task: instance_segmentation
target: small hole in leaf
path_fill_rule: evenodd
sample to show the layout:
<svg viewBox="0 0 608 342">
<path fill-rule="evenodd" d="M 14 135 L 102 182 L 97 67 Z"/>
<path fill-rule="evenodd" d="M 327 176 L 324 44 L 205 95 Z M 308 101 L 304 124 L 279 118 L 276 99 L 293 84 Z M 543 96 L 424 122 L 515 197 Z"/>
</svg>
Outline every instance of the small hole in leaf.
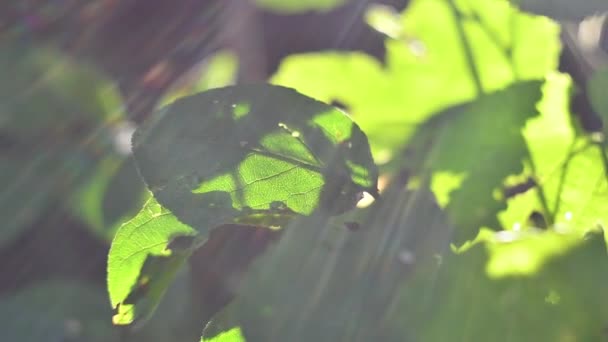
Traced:
<svg viewBox="0 0 608 342">
<path fill-rule="evenodd" d="M 365 208 L 371 205 L 375 200 L 373 196 L 370 193 L 366 192 L 361 192 L 362 195 L 359 199 L 356 206 L 358 207 L 356 208 Z"/>
</svg>

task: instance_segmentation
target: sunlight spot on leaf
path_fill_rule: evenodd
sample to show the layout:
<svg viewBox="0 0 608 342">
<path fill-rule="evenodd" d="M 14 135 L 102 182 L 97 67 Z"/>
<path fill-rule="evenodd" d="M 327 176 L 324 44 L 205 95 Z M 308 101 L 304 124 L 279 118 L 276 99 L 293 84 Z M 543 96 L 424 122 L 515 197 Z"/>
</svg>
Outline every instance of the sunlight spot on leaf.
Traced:
<svg viewBox="0 0 608 342">
<path fill-rule="evenodd" d="M 445 207 L 450 201 L 450 196 L 451 192 L 459 188 L 463 181 L 465 177 L 465 173 L 457 173 L 446 171 L 435 172 L 432 178 L 431 184 L 431 188 L 437 198 L 438 202 L 441 207 Z"/>
<path fill-rule="evenodd" d="M 238 103 L 234 104 L 230 107 L 232 107 L 233 119 L 238 120 L 244 117 L 249 114 L 251 108 L 250 104 L 243 102 Z"/>
</svg>

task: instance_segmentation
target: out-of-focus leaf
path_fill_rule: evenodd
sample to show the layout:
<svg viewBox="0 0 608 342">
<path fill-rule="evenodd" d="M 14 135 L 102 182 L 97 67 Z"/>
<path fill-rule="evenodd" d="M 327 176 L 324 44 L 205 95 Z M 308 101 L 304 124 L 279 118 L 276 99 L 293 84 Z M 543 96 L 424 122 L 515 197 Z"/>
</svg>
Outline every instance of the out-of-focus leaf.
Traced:
<svg viewBox="0 0 608 342">
<path fill-rule="evenodd" d="M 120 225 L 127 219 L 134 215 L 144 202 L 145 192 L 145 185 L 139 176 L 132 158 L 116 158 L 109 157 L 100 162 L 94 175 L 79 190 L 75 195 L 70 206 L 74 212 L 86 222 L 95 233 L 105 240 L 111 241 Z"/>
<path fill-rule="evenodd" d="M 423 174 L 430 174 L 430 187 L 445 207 L 451 221 L 458 229 L 455 235 L 456 242 L 461 243 L 476 236 L 479 228 L 484 225 L 497 228 L 496 215 L 504 207 L 504 203 L 494 195 L 509 175 L 517 174 L 523 171 L 522 161 L 527 155 L 526 145 L 521 132 L 527 120 L 538 114 L 536 104 L 541 98 L 541 81 L 529 81 L 515 84 L 504 90 L 481 97 L 474 102 L 453 108 L 433 118 L 419 131 L 418 136 L 413 139 L 413 144 L 430 144 L 431 148 L 418 150 L 422 155 L 415 159 L 421 161 Z M 446 181 L 446 175 L 458 176 L 456 181 Z"/>
<path fill-rule="evenodd" d="M 606 132 L 608 132 L 608 68 L 604 68 L 596 71 L 591 77 L 587 85 L 587 90 L 589 98 L 594 110 L 600 115 L 604 124 L 604 135 L 607 136 Z"/>
<path fill-rule="evenodd" d="M 457 19 L 461 18 L 465 36 L 471 47 L 474 66 L 477 70 L 484 91 L 489 92 L 501 89 L 516 81 L 543 78 L 546 73 L 556 68 L 559 51 L 559 27 L 546 18 L 527 15 L 515 10 L 506 1 L 492 0 L 468 0 L 456 1 L 456 14 L 451 8 L 448 0 L 418 0 L 412 2 L 401 17 L 401 24 L 400 37 L 386 40 L 387 54 L 385 67 L 368 56 L 357 53 L 342 53 L 330 52 L 296 55 L 286 58 L 272 79 L 273 83 L 296 88 L 300 92 L 327 102 L 336 100 L 345 105 L 369 138 L 374 152 L 374 157 L 379 161 L 397 153 L 415 130 L 418 125 L 440 110 L 474 99 L 478 95 L 462 40 L 458 33 Z M 394 24 L 393 14 L 387 13 L 386 21 Z M 382 21 L 382 13 L 376 12 L 377 21 Z"/>
<path fill-rule="evenodd" d="M 197 66 L 197 70 L 192 70 L 187 74 L 175 85 L 174 89 L 170 89 L 160 102 L 162 105 L 166 105 L 181 97 L 192 95 L 206 90 L 228 86 L 233 84 L 236 79 L 238 68 L 238 61 L 237 56 L 230 52 L 226 51 L 221 51 L 205 59 L 201 66 Z"/>
<path fill-rule="evenodd" d="M 184 222 L 204 233 L 222 224 L 235 223 L 269 227 L 280 227 L 296 214 L 308 215 L 317 207 L 330 213 L 338 213 L 354 208 L 364 191 L 375 194 L 377 190 L 377 170 L 372 160 L 366 136 L 345 114 L 335 108 L 301 95 L 291 89 L 266 85 L 224 87 L 181 99 L 160 111 L 158 115 L 139 128 L 133 138 L 134 154 L 141 174 L 158 201 Z"/>
<path fill-rule="evenodd" d="M 571 249 L 583 244 L 583 234 L 571 231 L 567 232 L 560 232 L 553 230 L 525 229 L 520 231 L 512 230 L 491 233 L 484 239 L 488 252 L 488 261 L 486 267 L 487 275 L 492 278 L 500 278 L 514 276 L 530 276 L 542 271 L 542 267 L 555 258 L 567 254 Z"/>
<path fill-rule="evenodd" d="M 253 0 L 257 5 L 259 7 L 267 10 L 284 14 L 290 14 L 311 11 L 328 11 L 345 3 L 350 0 Z"/>
<path fill-rule="evenodd" d="M 486 274 L 487 255 L 482 246 L 477 246 L 463 254 L 444 258 L 441 267 L 419 272 L 416 279 L 402 287 L 400 298 L 392 315 L 386 318 L 394 331 L 402 331 L 408 327 L 413 336 L 412 340 L 433 342 L 446 341 L 601 341 L 605 336 L 608 297 L 603 289 L 608 285 L 608 264 L 604 240 L 601 234 L 591 234 L 576 247 L 547 263 L 535 273 L 524 277 L 514 275 L 499 279 L 493 279 Z M 507 243 L 490 248 L 515 248 Z M 539 324 L 539 322 L 551 322 L 551 324 Z"/>
<path fill-rule="evenodd" d="M 575 1 L 567 0 L 512 0 L 510 1 L 519 6 L 523 10 L 542 15 L 548 16 L 558 20 L 572 20 L 576 21 L 581 20 L 588 16 L 600 14 L 608 12 L 608 3 L 603 0 L 579 0 Z"/>
<path fill-rule="evenodd" d="M 0 68 L 5 72 L 3 80 L 0 84 L 0 92 L 5 96 L 1 107 L 0 132 L 20 142 L 30 142 L 54 134 L 64 134 L 69 132 L 77 137 L 91 133 L 87 129 L 91 124 L 95 127 L 122 114 L 122 103 L 117 88 L 93 68 L 78 63 L 52 49 L 36 48 L 3 40 L 0 43 Z"/>
<path fill-rule="evenodd" d="M 443 252 L 447 246 L 450 231 L 445 224 L 445 217 L 433 201 L 431 193 L 403 191 L 395 187 L 375 203 L 373 209 L 350 213 L 361 222 L 360 229 L 353 231 L 343 225 L 344 217 L 325 219 L 316 215 L 296 220 L 284 231 L 281 239 L 267 250 L 248 271 L 237 298 L 215 317 L 205 330 L 205 338 L 214 336 L 219 332 L 238 326 L 249 341 L 409 341 L 416 329 L 402 324 L 397 333 L 387 330 L 386 316 L 397 309 L 396 289 L 417 268 L 430 263 L 436 263 L 434 254 Z"/>
<path fill-rule="evenodd" d="M 114 324 L 124 325 L 132 323 L 136 320 L 145 320 L 152 314 L 176 273 L 195 247 L 194 239 L 195 231 L 188 226 L 178 221 L 173 214 L 159 205 L 152 197 L 137 216 L 120 227 L 114 239 L 108 258 L 108 289 L 112 306 L 116 311 L 113 320 Z M 178 239 L 191 239 L 191 244 L 184 246 L 178 246 L 172 243 Z"/>
<path fill-rule="evenodd" d="M 32 342 L 39 341 L 79 341 L 106 342 L 119 341 L 117 332 L 113 328 L 108 318 L 111 314 L 111 310 L 107 305 L 107 300 L 102 290 L 89 287 L 82 284 L 63 281 L 52 281 L 23 289 L 12 296 L 0 298 L 0 325 L 3 340 L 10 341 Z"/>
<path fill-rule="evenodd" d="M 0 108 L 0 186 L 3 190 L 0 196 L 0 215 L 5 218 L 0 233 L 0 244 L 14 237 L 21 228 L 33 223 L 43 211 L 56 210 L 65 198 L 71 198 L 71 193 L 93 174 L 98 162 L 106 156 L 113 154 L 112 137 L 107 122 L 121 117 L 120 97 L 114 86 L 93 69 L 76 63 L 67 57 L 51 49 L 35 48 L 5 40 L 0 40 L 0 68 L 3 72 L 3 78 L 0 82 L 0 92 L 3 96 Z"/>
</svg>

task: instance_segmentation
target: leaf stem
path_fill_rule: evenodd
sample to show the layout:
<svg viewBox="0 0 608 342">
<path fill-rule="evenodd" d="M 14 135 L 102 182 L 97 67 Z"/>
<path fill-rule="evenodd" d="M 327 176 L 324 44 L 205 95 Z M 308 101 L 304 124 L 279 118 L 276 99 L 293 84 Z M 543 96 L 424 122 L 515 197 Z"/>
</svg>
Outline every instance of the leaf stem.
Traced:
<svg viewBox="0 0 608 342">
<path fill-rule="evenodd" d="M 536 179 L 537 184 L 536 188 L 537 192 L 537 196 L 539 201 L 540 202 L 544 212 L 549 226 L 553 225 L 554 221 L 554 213 L 550 209 L 548 203 L 547 198 L 541 185 Z M 531 155 L 528 152 L 528 162 L 530 166 L 533 176 L 538 174 L 536 165 Z"/>
<path fill-rule="evenodd" d="M 467 38 L 463 23 L 463 17 L 457 8 L 455 4 L 454 0 L 447 0 L 447 3 L 451 10 L 456 20 L 456 28 L 461 41 L 463 47 L 466 60 L 471 73 L 471 76 L 475 85 L 477 96 L 483 95 L 484 93 L 480 75 L 475 63 L 472 48 L 468 39 Z"/>
</svg>

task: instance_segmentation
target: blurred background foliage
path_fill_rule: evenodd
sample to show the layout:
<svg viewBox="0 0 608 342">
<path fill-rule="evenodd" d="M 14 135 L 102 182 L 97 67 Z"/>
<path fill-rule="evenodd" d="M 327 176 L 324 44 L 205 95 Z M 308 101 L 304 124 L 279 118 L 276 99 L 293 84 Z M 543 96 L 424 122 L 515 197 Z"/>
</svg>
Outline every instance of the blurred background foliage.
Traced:
<svg viewBox="0 0 608 342">
<path fill-rule="evenodd" d="M 374 341 L 602 341 L 608 339 L 608 268 L 604 227 L 608 220 L 608 159 L 605 142 L 608 74 L 608 7 L 604 1 L 493 0 L 191 1 L 27 1 L 0 3 L 0 217 L 0 330 L 11 341 L 197 341 L 206 322 L 205 339 L 220 341 Z M 112 311 L 106 289 L 106 256 L 117 228 L 138 211 L 149 196 L 130 156 L 130 133 L 156 108 L 182 96 L 230 84 L 266 81 L 295 88 L 302 93 L 345 109 L 367 134 L 376 163 L 380 166 L 381 199 L 334 219 L 313 216 L 295 221 L 283 233 L 222 227 L 190 258 L 189 267 L 182 269 L 149 322 L 134 329 L 111 326 Z"/>
</svg>

